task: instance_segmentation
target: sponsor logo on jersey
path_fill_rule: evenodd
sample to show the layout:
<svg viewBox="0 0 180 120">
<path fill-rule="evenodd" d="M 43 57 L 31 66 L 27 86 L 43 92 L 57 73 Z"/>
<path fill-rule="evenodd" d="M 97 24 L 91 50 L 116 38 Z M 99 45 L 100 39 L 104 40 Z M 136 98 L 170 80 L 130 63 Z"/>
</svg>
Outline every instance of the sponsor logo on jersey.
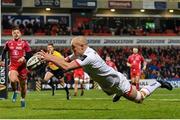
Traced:
<svg viewBox="0 0 180 120">
<path fill-rule="evenodd" d="M 22 47 L 16 47 L 17 50 L 22 50 Z"/>
</svg>

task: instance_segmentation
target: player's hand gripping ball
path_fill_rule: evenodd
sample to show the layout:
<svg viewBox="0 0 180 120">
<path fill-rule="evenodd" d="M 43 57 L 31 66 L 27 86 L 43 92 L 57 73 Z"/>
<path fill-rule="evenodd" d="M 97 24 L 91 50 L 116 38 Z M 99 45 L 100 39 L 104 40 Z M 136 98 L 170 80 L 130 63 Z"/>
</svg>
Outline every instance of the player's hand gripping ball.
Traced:
<svg viewBox="0 0 180 120">
<path fill-rule="evenodd" d="M 32 70 L 38 67 L 43 63 L 41 59 L 38 55 L 33 55 L 27 62 L 27 68 L 30 70 Z"/>
</svg>

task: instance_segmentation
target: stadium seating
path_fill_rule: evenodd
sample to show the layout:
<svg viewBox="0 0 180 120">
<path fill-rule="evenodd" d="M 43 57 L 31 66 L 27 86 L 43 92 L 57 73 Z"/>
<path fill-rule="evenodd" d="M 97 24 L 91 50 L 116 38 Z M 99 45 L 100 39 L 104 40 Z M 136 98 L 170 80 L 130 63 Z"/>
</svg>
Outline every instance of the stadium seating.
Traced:
<svg viewBox="0 0 180 120">
<path fill-rule="evenodd" d="M 33 35 L 33 34 L 37 36 L 50 35 L 54 36 L 55 35 L 85 35 L 102 36 L 111 36 L 115 35 L 119 36 L 120 35 L 125 36 L 129 35 L 130 36 L 178 36 L 180 32 L 180 27 L 178 26 L 176 27 L 176 32 L 174 32 L 175 30 L 169 29 L 165 29 L 164 32 L 161 32 L 153 30 L 148 30 L 144 28 L 138 29 L 140 28 L 133 29 L 129 28 L 125 28 L 119 29 L 118 27 L 113 29 L 114 31 L 111 32 L 110 29 L 112 29 L 107 27 L 109 26 L 105 26 L 92 29 L 89 28 L 87 29 L 83 27 L 77 28 L 71 28 L 67 25 L 62 25 L 58 23 L 47 23 L 38 27 L 33 24 L 32 24 L 30 28 L 28 27 L 30 26 L 23 26 L 21 29 L 22 33 L 26 35 Z M 11 29 L 7 28 L 3 28 L 2 31 L 2 35 L 11 35 Z M 2 26 L 6 26 L 8 25 L 4 25 Z M 7 23 L 2 23 L 5 24 Z M 13 26 L 12 24 L 11 27 Z M 33 27 L 34 26 L 36 27 Z"/>
</svg>

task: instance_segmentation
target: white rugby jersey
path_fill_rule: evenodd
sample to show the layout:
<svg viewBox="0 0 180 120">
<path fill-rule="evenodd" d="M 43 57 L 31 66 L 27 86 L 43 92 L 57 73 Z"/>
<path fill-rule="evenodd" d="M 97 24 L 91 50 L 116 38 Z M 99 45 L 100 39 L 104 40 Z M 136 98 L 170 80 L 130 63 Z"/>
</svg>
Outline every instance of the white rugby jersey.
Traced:
<svg viewBox="0 0 180 120">
<path fill-rule="evenodd" d="M 98 54 L 96 51 L 89 47 L 85 50 L 84 54 L 77 59 L 75 59 L 76 63 L 80 66 L 83 67 L 84 71 L 88 73 L 88 74 L 92 79 L 93 80 L 99 83 L 100 86 L 105 89 L 111 87 L 117 82 L 119 82 L 120 78 L 120 76 L 119 78 L 120 73 L 116 71 L 111 67 L 108 66 L 105 62 Z M 70 55 L 68 58 L 72 61 L 73 59 L 73 55 Z"/>
</svg>

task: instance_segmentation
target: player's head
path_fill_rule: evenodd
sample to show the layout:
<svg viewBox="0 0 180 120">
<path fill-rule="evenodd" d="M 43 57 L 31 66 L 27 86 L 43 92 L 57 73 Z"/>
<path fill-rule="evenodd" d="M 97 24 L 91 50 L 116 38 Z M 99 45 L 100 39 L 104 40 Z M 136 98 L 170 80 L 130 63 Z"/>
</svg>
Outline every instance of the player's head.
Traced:
<svg viewBox="0 0 180 120">
<path fill-rule="evenodd" d="M 71 47 L 74 53 L 74 54 L 78 56 L 78 55 L 82 55 L 85 51 L 88 46 L 86 38 L 82 36 L 77 36 L 79 37 L 74 37 L 71 42 Z"/>
<path fill-rule="evenodd" d="M 134 54 L 138 53 L 138 48 L 133 48 L 133 52 Z"/>
<path fill-rule="evenodd" d="M 12 30 L 12 35 L 15 40 L 19 39 L 21 36 L 21 32 L 19 28 L 18 27 L 14 27 Z"/>
<path fill-rule="evenodd" d="M 47 48 L 48 53 L 52 54 L 54 51 L 54 47 L 53 43 L 48 43 Z"/>
</svg>

